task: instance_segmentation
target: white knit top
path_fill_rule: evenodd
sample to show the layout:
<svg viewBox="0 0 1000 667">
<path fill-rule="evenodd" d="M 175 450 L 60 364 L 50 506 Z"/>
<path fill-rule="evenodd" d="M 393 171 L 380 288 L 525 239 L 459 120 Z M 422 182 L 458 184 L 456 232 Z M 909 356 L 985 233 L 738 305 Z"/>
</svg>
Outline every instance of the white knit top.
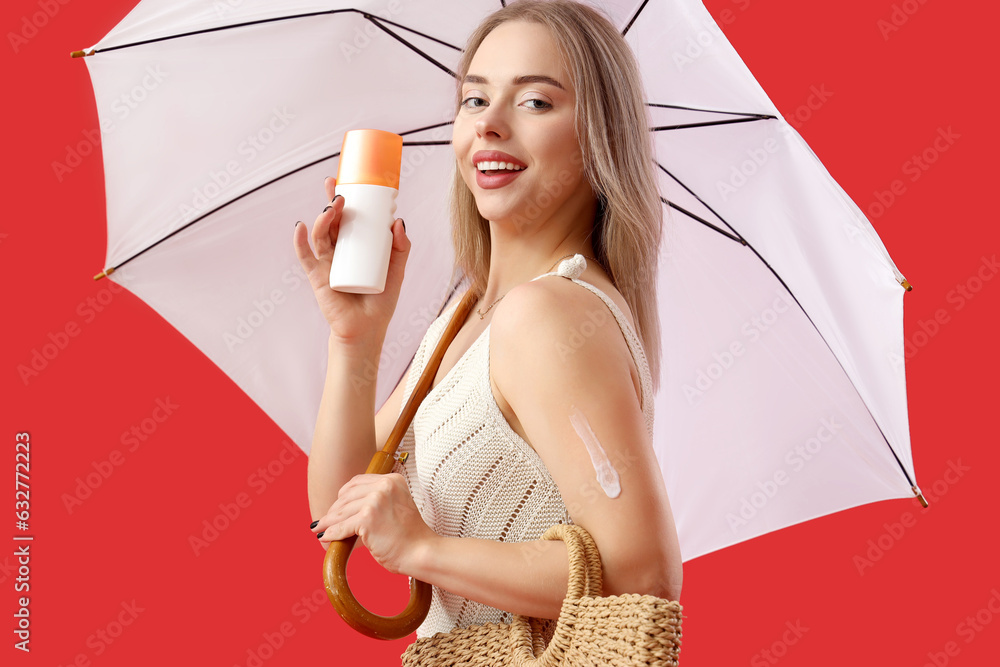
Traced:
<svg viewBox="0 0 1000 667">
<path fill-rule="evenodd" d="M 517 542 L 538 540 L 549 526 L 558 523 L 573 523 L 557 487 L 537 452 L 511 428 L 493 397 L 489 373 L 489 325 L 438 385 L 433 387 L 421 403 L 396 453 L 409 453 L 405 464 L 396 463 L 393 470 L 403 474 L 416 504 L 427 525 L 440 535 Z M 511 613 L 458 596 L 434 585 L 429 613 L 417 630 L 418 638 L 486 622 L 503 623 L 511 621 Z M 577 279 L 587 265 L 583 256 L 579 254 L 560 263 L 557 270 L 538 276 L 560 275 L 596 293 L 609 307 L 624 334 L 642 380 L 641 403 L 650 438 L 654 427 L 651 377 L 642 344 L 619 307 L 605 293 L 589 283 Z M 401 405 L 405 405 L 459 302 L 458 298 L 429 327 L 413 359 Z M 549 640 L 554 624 L 544 633 Z"/>
</svg>

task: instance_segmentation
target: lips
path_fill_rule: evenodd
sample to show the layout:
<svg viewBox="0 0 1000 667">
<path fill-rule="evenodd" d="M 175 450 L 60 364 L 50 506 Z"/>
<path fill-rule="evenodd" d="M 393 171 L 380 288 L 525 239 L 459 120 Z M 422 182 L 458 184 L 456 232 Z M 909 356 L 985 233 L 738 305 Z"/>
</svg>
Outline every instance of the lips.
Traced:
<svg viewBox="0 0 1000 667">
<path fill-rule="evenodd" d="M 524 162 L 506 153 L 500 151 L 490 150 L 488 151 L 478 151 L 472 155 L 472 162 L 476 170 L 476 182 L 482 189 L 493 189 L 505 186 L 517 178 L 528 167 Z M 491 168 L 482 171 L 479 167 L 483 165 L 487 162 Z"/>
</svg>

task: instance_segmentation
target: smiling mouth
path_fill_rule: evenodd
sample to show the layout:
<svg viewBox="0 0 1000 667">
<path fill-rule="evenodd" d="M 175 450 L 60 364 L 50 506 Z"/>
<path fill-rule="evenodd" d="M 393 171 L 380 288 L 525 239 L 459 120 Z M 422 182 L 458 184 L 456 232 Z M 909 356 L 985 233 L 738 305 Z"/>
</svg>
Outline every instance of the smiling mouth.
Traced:
<svg viewBox="0 0 1000 667">
<path fill-rule="evenodd" d="M 526 168 L 511 163 L 492 161 L 483 161 L 476 164 L 476 168 L 482 173 L 500 173 L 520 171 Z"/>
</svg>

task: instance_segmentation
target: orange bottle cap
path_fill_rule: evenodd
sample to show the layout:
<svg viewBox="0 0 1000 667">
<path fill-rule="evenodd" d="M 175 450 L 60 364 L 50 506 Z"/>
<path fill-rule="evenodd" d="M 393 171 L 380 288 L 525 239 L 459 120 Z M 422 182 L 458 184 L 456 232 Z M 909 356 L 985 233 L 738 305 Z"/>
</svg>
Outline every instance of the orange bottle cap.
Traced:
<svg viewBox="0 0 1000 667">
<path fill-rule="evenodd" d="M 390 132 L 373 129 L 359 129 L 345 132 L 338 170 L 337 184 L 368 184 L 385 186 L 398 189 L 403 141 L 401 136 Z"/>
</svg>

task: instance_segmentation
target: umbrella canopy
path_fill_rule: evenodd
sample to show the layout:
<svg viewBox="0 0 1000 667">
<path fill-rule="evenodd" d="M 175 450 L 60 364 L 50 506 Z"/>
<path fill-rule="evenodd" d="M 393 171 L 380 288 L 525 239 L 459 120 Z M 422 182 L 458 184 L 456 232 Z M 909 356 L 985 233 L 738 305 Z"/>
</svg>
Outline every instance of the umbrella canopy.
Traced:
<svg viewBox="0 0 1000 667">
<path fill-rule="evenodd" d="M 85 51 L 101 121 L 108 218 L 107 275 L 143 299 L 212 360 L 304 450 L 309 449 L 323 387 L 328 329 L 291 247 L 294 221 L 313 219 L 326 203 L 321 180 L 335 173 L 343 134 L 362 126 L 404 135 L 398 214 L 405 218 L 413 245 L 397 310 L 388 330 L 380 364 L 358 382 L 376 381 L 379 407 L 402 377 L 423 334 L 454 290 L 447 198 L 454 160 L 450 144 L 455 69 L 468 33 L 498 3 L 467 0 L 446 5 L 422 0 L 354 3 L 257 0 L 142 0 L 102 41 Z M 869 222 L 766 95 L 701 3 L 693 0 L 620 0 L 596 4 L 621 28 L 641 63 L 666 214 L 658 289 L 663 338 L 661 385 L 656 397 L 654 440 L 686 560 L 789 525 L 862 504 L 917 494 L 909 440 L 902 327 L 904 281 Z"/>
</svg>

